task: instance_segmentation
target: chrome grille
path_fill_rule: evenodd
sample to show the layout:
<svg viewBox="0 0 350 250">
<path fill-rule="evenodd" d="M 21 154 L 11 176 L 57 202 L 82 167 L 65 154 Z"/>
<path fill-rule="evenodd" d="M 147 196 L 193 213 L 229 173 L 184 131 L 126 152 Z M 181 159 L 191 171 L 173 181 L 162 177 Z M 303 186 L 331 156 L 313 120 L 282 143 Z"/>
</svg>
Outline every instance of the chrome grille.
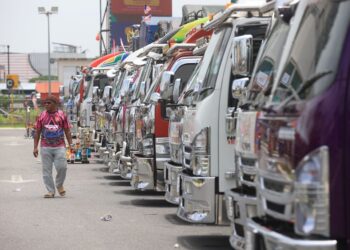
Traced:
<svg viewBox="0 0 350 250">
<path fill-rule="evenodd" d="M 191 156 L 192 148 L 189 146 L 184 145 L 183 148 L 183 163 L 185 167 L 186 168 L 190 168 L 191 164 Z"/>
<path fill-rule="evenodd" d="M 258 162 L 256 158 L 254 157 L 249 157 L 243 156 L 238 153 L 237 152 L 238 155 L 236 159 L 239 170 L 239 176 L 241 184 L 244 185 L 251 187 L 255 187 L 256 185 L 256 179 L 258 167 Z"/>
</svg>

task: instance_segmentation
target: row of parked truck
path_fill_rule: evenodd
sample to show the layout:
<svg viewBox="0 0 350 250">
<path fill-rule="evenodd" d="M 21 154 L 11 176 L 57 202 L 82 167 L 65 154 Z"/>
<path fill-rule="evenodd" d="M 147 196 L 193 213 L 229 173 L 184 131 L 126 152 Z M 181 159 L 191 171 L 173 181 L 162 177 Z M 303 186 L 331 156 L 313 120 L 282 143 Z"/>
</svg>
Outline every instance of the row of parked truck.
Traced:
<svg viewBox="0 0 350 250">
<path fill-rule="evenodd" d="M 350 249 L 350 109 L 350 0 L 286 0 L 259 4 L 234 4 L 212 16 L 199 19 L 179 27 L 153 43 L 131 53 L 119 52 L 108 58 L 115 62 L 107 67 L 99 67 L 98 63 L 74 78 L 71 86 L 68 113 L 80 131 L 90 131 L 90 143 L 113 174 L 129 179 L 134 190 L 150 190 L 165 192 L 165 201 L 178 205 L 177 216 L 190 223 L 202 223 L 231 224 L 230 245 L 236 249 Z"/>
</svg>

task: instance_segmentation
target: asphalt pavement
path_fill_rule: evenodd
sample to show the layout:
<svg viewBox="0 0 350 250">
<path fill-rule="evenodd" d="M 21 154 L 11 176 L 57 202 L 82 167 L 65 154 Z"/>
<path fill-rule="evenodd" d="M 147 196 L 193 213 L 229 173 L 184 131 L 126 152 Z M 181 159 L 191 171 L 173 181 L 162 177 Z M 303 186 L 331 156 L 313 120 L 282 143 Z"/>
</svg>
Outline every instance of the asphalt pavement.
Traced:
<svg viewBox="0 0 350 250">
<path fill-rule="evenodd" d="M 109 249 L 127 250 L 140 249 L 145 250 L 152 249 L 213 249 L 217 250 L 230 249 L 229 241 L 230 227 L 224 226 L 191 224 L 178 219 L 176 215 L 176 206 L 170 204 L 165 201 L 162 193 L 148 192 L 137 192 L 132 189 L 129 182 L 109 173 L 107 167 L 97 163 L 92 159 L 90 164 L 69 164 L 65 186 L 67 193 L 65 197 L 56 197 L 52 199 L 43 199 L 46 190 L 42 181 L 40 155 L 38 160 L 32 156 L 33 140 L 24 138 L 24 129 L 0 129 L 0 250 L 43 249 L 53 250 L 60 249 L 68 250 L 73 249 Z M 111 217 L 110 221 L 100 220 L 103 218 Z"/>
</svg>

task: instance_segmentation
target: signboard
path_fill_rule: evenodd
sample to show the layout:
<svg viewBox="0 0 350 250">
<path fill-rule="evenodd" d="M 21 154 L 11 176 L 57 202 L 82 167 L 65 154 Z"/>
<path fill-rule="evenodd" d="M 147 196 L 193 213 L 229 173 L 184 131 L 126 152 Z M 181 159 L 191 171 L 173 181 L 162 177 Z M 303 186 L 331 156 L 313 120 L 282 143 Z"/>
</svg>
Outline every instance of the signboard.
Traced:
<svg viewBox="0 0 350 250">
<path fill-rule="evenodd" d="M 128 14 L 143 16 L 144 14 L 144 8 L 145 4 L 146 4 L 151 7 L 151 11 L 149 13 L 153 16 L 172 16 L 172 0 L 147 0 L 149 1 L 141 0 L 111 0 L 111 11 L 113 14 L 117 14 L 130 15 Z"/>
<path fill-rule="evenodd" d="M 139 24 L 141 21 L 141 16 L 135 15 L 128 16 L 126 15 L 113 15 L 113 18 L 109 19 L 111 20 L 110 24 L 111 32 L 111 38 L 110 36 L 111 42 L 111 47 L 113 48 L 114 44 L 116 46 L 121 46 L 121 39 L 126 46 L 128 44 L 127 39 L 127 33 L 128 27 L 130 27 L 134 24 Z"/>
</svg>

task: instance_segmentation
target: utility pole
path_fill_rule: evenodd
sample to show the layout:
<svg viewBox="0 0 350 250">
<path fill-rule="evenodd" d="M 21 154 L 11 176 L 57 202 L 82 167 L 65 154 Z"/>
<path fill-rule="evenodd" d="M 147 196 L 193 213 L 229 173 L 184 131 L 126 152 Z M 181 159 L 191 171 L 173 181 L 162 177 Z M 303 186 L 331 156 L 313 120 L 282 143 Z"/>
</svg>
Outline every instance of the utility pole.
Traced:
<svg viewBox="0 0 350 250">
<path fill-rule="evenodd" d="M 8 74 L 10 74 L 10 45 L 7 45 L 7 60 L 8 68 L 7 66 L 8 70 Z"/>
<path fill-rule="evenodd" d="M 39 14 L 44 14 L 47 16 L 48 24 L 48 95 L 51 95 L 51 66 L 50 49 L 50 18 L 49 18 L 51 14 L 57 14 L 58 12 L 58 7 L 54 6 L 55 7 L 51 7 L 51 11 L 45 11 L 47 10 L 43 7 L 38 7 Z"/>
<path fill-rule="evenodd" d="M 103 26 L 102 21 L 102 0 L 99 1 L 100 13 L 100 27 L 99 34 L 100 38 L 99 41 L 100 57 L 102 56 L 102 36 L 101 38 L 102 34 L 102 24 Z"/>
</svg>

